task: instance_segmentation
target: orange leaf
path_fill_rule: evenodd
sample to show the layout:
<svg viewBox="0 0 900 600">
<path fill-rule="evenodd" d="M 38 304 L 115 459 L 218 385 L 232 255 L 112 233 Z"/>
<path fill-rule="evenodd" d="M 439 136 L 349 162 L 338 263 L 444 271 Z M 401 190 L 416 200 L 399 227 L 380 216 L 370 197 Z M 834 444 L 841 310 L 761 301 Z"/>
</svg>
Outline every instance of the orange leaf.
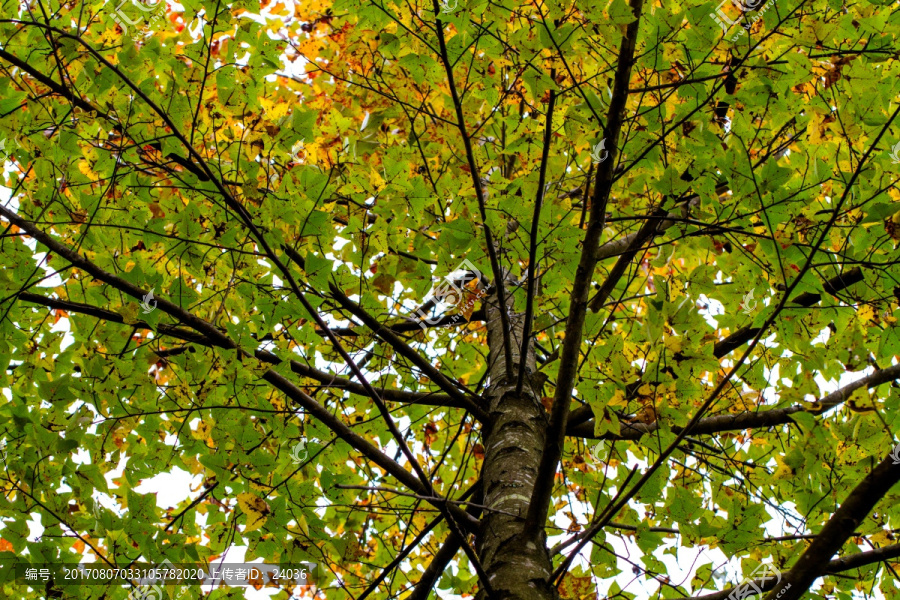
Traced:
<svg viewBox="0 0 900 600">
<path fill-rule="evenodd" d="M 597 600 L 599 597 L 593 579 L 590 575 L 583 577 L 578 577 L 570 573 L 568 573 L 559 584 L 558 589 L 560 593 L 560 598 L 567 600 Z"/>
</svg>

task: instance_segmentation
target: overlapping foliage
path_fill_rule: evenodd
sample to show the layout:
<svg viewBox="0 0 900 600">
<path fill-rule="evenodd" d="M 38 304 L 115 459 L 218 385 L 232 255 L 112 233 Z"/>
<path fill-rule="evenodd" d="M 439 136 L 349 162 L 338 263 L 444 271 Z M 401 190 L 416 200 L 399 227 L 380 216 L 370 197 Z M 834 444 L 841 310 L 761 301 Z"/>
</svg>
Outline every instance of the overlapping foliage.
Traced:
<svg viewBox="0 0 900 600">
<path fill-rule="evenodd" d="M 536 242 L 540 278 L 534 294 L 534 340 L 550 403 L 597 168 L 591 155 L 609 151 L 615 167 L 601 244 L 616 243 L 665 212 L 667 225 L 634 251 L 607 300 L 586 315 L 570 430 L 554 489 L 548 534 L 567 541 L 620 493 L 633 466 L 646 470 L 727 377 L 727 384 L 701 416 L 708 419 L 792 409 L 780 422 L 713 427 L 687 437 L 597 539 L 599 543 L 559 584 L 563 598 L 645 594 L 611 582 L 626 566 L 603 538 L 627 537 L 644 555 L 629 557 L 636 577 L 665 599 L 725 589 L 704 557 L 691 581 L 670 580 L 662 556 L 676 547 L 717 548 L 749 570 L 764 561 L 787 571 L 854 487 L 897 445 L 899 394 L 889 381 L 831 404 L 815 403 L 846 374 L 891 368 L 900 352 L 897 326 L 900 150 L 897 11 L 891 3 L 777 0 L 738 42 L 724 41 L 711 4 L 644 3 L 624 115 L 609 115 L 618 52 L 634 6 L 613 2 L 416 4 L 383 2 L 217 3 L 184 0 L 151 26 L 131 4 L 118 7 L 139 24 L 124 31 L 113 19 L 114 3 L 4 3 L 0 28 L 0 134 L 6 154 L 0 297 L 5 455 L 0 556 L 42 562 L 87 554 L 115 563 L 206 560 L 237 544 L 272 563 L 317 562 L 320 597 L 357 597 L 383 573 L 371 597 L 388 598 L 415 586 L 452 530 L 426 499 L 273 381 L 281 376 L 410 473 L 413 469 L 378 405 L 355 379 L 326 324 L 383 397 L 403 437 L 440 497 L 458 498 L 477 482 L 484 458 L 483 423 L 402 348 L 411 348 L 454 387 L 480 394 L 488 382 L 486 329 L 478 302 L 455 325 L 421 328 L 408 322 L 435 284 L 466 259 L 495 281 L 485 231 L 489 230 L 517 312 L 526 311 L 529 251 Z M 847 598 L 853 590 L 899 596 L 891 566 L 875 563 L 844 577 L 826 577 L 818 594 Z M 845 555 L 889 544 L 898 528 L 895 495 L 889 493 L 843 548 Z M 193 494 L 177 506 L 160 506 L 140 483 L 177 469 L 194 476 Z M 465 595 L 479 588 L 472 562 L 460 551 L 435 587 Z M 339 289 L 406 341 L 403 346 L 379 339 L 335 297 Z M 125 598 L 128 589 L 64 588 L 72 598 Z M 599 290 L 621 258 L 624 247 L 604 255 L 592 279 Z M 4 584 L 5 597 L 39 598 L 45 591 Z M 614 147 L 602 132 L 617 117 L 623 129 Z M 530 238 L 535 199 L 543 191 L 537 239 Z M 32 517 L 45 529 L 40 543 L 27 538 Z M 309 458 L 297 465 L 290 450 L 302 440 Z M 160 304 L 148 313 L 140 302 L 151 289 Z"/>
</svg>

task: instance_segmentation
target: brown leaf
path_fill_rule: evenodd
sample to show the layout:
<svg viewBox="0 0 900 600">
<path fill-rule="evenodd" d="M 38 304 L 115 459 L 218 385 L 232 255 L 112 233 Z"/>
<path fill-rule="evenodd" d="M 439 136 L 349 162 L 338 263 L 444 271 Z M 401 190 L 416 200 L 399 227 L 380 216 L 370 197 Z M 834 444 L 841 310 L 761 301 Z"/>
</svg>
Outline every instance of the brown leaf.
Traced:
<svg viewBox="0 0 900 600">
<path fill-rule="evenodd" d="M 164 218 L 166 214 L 162 209 L 159 204 L 154 202 L 149 205 L 149 208 L 154 218 Z"/>
<path fill-rule="evenodd" d="M 484 447 L 480 444 L 475 444 L 473 447 L 473 454 L 477 460 L 484 460 Z"/>
</svg>

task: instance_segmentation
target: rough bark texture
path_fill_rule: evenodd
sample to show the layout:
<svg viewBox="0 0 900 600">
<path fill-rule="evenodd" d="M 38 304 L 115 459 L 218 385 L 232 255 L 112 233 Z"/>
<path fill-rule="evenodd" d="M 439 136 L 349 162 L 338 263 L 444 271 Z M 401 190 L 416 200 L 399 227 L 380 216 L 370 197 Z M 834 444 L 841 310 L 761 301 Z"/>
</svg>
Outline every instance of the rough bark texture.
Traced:
<svg viewBox="0 0 900 600">
<path fill-rule="evenodd" d="M 485 456 L 483 465 L 484 503 L 490 510 L 485 510 L 478 539 L 478 552 L 494 592 L 490 600 L 555 600 L 559 596 L 550 582 L 551 564 L 544 535 L 537 543 L 524 539 L 524 523 L 545 441 L 548 416 L 541 402 L 542 376 L 536 374 L 533 348 L 529 347 L 526 359 L 526 377 L 521 394 L 516 395 L 516 381 L 506 381 L 502 325 L 497 297 L 495 293 L 485 301 L 489 344 L 490 382 L 486 395 L 490 402 L 490 412 L 495 424 L 485 440 Z M 511 313 L 509 317 L 512 344 L 514 372 L 518 372 L 524 315 Z M 484 592 L 478 598 L 486 600 Z"/>
</svg>

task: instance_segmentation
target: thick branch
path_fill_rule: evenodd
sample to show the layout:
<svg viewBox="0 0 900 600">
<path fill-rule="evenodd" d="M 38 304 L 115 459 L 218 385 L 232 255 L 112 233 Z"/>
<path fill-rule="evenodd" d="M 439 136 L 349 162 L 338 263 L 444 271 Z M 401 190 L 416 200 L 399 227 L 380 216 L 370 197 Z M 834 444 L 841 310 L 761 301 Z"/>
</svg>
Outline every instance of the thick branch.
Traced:
<svg viewBox="0 0 900 600">
<path fill-rule="evenodd" d="M 850 494 L 819 533 L 794 566 L 768 595 L 766 600 L 773 600 L 780 593 L 780 600 L 799 600 L 816 579 L 827 572 L 827 561 L 836 554 L 878 502 L 900 479 L 900 466 L 890 454 L 877 465 Z"/>
<path fill-rule="evenodd" d="M 792 423 L 791 415 L 800 412 L 819 414 L 834 408 L 849 399 L 852 393 L 862 388 L 871 388 L 900 378 L 900 364 L 874 372 L 827 395 L 811 406 L 796 405 L 784 408 L 765 411 L 722 415 L 701 419 L 691 430 L 691 435 L 710 435 L 726 431 L 738 431 L 750 429 L 762 429 Z M 647 434 L 655 432 L 659 427 L 658 422 L 646 424 L 642 423 L 630 423 L 622 421 L 620 434 L 606 434 L 595 439 L 620 440 L 637 440 Z M 568 435 L 587 438 L 594 438 L 592 421 L 568 428 Z M 672 431 L 678 435 L 683 431 L 681 427 L 673 426 Z"/>
<path fill-rule="evenodd" d="M 759 328 L 743 327 L 715 344 L 713 353 L 718 359 L 723 357 L 752 339 L 759 332 Z M 589 438 L 594 426 L 586 427 L 581 426 L 593 417 L 593 411 L 589 405 L 584 405 L 574 410 L 569 417 L 567 434 Z M 823 283 L 823 289 L 830 294 L 834 295 L 856 283 L 863 281 L 864 277 L 862 271 L 858 266 L 840 275 L 828 280 Z M 822 300 L 820 295 L 807 292 L 798 296 L 792 300 L 792 304 L 804 307 L 810 307 Z M 628 385 L 626 392 L 626 397 L 631 398 L 636 391 L 644 384 L 641 380 Z M 610 252 L 609 257 L 620 251 Z M 629 437 L 621 439 L 638 439 Z M 601 250 L 609 245 L 605 244 Z"/>
<path fill-rule="evenodd" d="M 416 585 L 411 595 L 407 597 L 407 600 L 427 600 L 439 578 L 445 571 L 450 562 L 456 555 L 461 547 L 462 541 L 454 534 L 450 534 L 440 549 L 435 555 Z"/>
<path fill-rule="evenodd" d="M 853 554 L 829 561 L 823 570 L 823 575 L 838 573 L 862 567 L 895 558 L 900 557 L 900 544 L 894 544 L 870 551 Z M 770 577 L 763 579 L 753 580 L 752 586 L 748 586 L 745 594 L 741 595 L 741 599 L 757 594 L 756 588 L 763 592 L 771 591 L 778 583 L 777 579 Z M 714 593 L 690 598 L 685 600 L 725 600 L 738 588 L 730 588 Z"/>
<path fill-rule="evenodd" d="M 635 18 L 626 28 L 621 44 L 604 138 L 610 141 L 611 148 L 606 159 L 598 168 L 590 215 L 570 298 L 570 309 L 567 321 L 555 394 L 543 453 L 529 507 L 524 529 L 526 535 L 538 539 L 546 521 L 556 472 L 564 444 L 567 419 L 578 365 L 589 291 L 597 261 L 597 249 L 605 224 L 606 204 L 611 190 L 619 137 L 624 119 L 630 79 L 643 4 L 643 0 L 631 0 L 630 6 Z"/>
<path fill-rule="evenodd" d="M 113 311 L 99 308 L 86 304 L 50 298 L 37 294 L 23 292 L 18 294 L 18 299 L 51 308 L 89 315 L 106 321 L 125 324 L 125 318 L 120 314 Z M 381 387 L 376 388 L 383 399 L 395 402 L 442 407 L 467 408 L 446 394 L 414 392 Z M 291 360 L 290 365 L 293 372 L 316 380 L 330 388 L 345 389 L 351 393 L 368 397 L 368 394 L 363 386 L 348 379 L 318 370 L 296 360 Z M 156 333 L 209 347 L 217 347 L 209 339 L 190 330 L 158 323 Z M 254 354 L 259 360 L 271 364 L 279 364 L 283 361 L 273 353 L 258 349 Z M 137 329 L 154 330 L 151 326 L 143 322 L 128 324 Z"/>
<path fill-rule="evenodd" d="M 417 478 L 366 440 L 358 435 L 298 387 L 273 370 L 267 370 L 261 377 L 286 394 L 343 440 L 412 490 L 423 495 L 436 496 L 430 486 L 426 486 Z M 147 295 L 144 290 L 102 269 L 5 207 L 0 204 L 0 215 L 23 230 L 30 236 L 89 275 L 134 298 L 142 299 Z M 243 356 L 253 356 L 241 348 L 228 336 L 210 323 L 163 298 L 156 298 L 157 308 L 204 334 L 211 344 L 226 349 L 233 349 Z M 452 520 L 471 529 L 478 524 L 467 517 L 464 511 L 443 502 L 436 502 L 436 507 L 453 515 Z"/>
<path fill-rule="evenodd" d="M 452 382 L 437 369 L 426 359 L 408 345 L 388 328 L 381 325 L 378 321 L 345 295 L 335 286 L 331 286 L 332 296 L 349 312 L 360 320 L 379 337 L 389 344 L 397 353 L 404 357 L 417 367 L 452 398 L 471 412 L 483 423 L 488 423 L 490 419 L 485 411 L 470 398 L 461 392 L 458 386 L 465 388 L 460 384 Z M 477 398 L 475 394 L 466 389 L 465 391 Z"/>
</svg>

